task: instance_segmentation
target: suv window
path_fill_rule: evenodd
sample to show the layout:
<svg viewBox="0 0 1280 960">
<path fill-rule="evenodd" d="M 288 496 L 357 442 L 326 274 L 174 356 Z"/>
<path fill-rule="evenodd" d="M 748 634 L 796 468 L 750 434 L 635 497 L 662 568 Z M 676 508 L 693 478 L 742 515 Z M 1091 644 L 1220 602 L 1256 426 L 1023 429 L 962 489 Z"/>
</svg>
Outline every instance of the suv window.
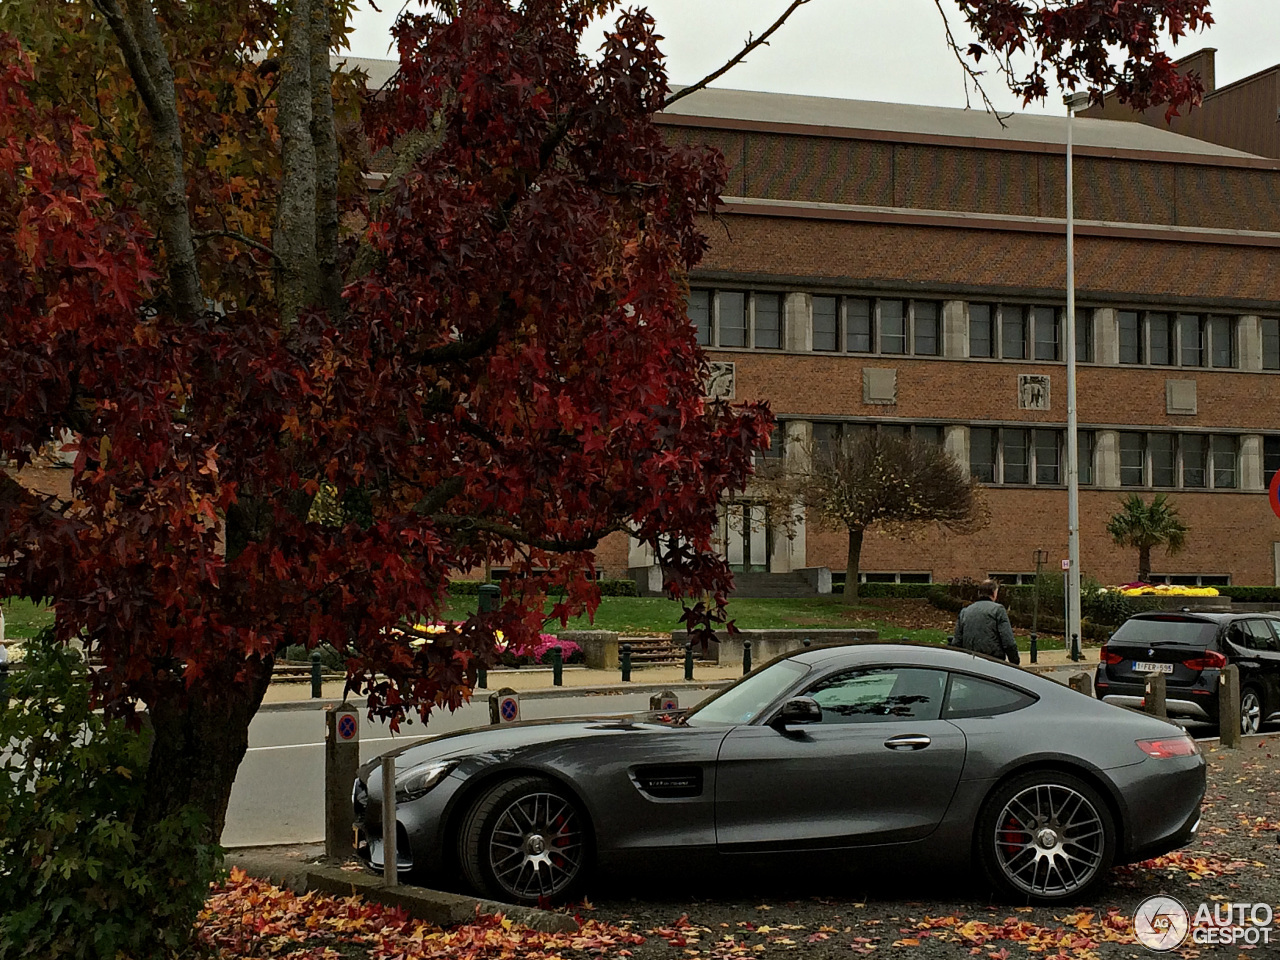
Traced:
<svg viewBox="0 0 1280 960">
<path fill-rule="evenodd" d="M 1130 618 L 1112 636 L 1113 641 L 1138 644 L 1173 644 L 1205 648 L 1210 645 L 1217 631 L 1217 623 L 1210 621 L 1169 616 L 1148 618 Z"/>
<path fill-rule="evenodd" d="M 1245 623 L 1248 634 L 1247 645 L 1252 649 L 1264 651 L 1277 651 L 1277 642 L 1268 621 L 1262 620 L 1250 620 Z"/>
<path fill-rule="evenodd" d="M 947 719 L 958 719 L 983 716 L 993 716 L 1018 710 L 1034 702 L 1034 698 L 1024 692 L 993 682 L 962 674 L 952 674 L 943 717 Z"/>
<path fill-rule="evenodd" d="M 814 685 L 804 694 L 819 702 L 823 712 L 823 723 L 848 723 L 911 720 L 934 720 L 939 719 L 946 676 L 944 671 L 903 667 L 845 672 L 828 677 Z"/>
</svg>

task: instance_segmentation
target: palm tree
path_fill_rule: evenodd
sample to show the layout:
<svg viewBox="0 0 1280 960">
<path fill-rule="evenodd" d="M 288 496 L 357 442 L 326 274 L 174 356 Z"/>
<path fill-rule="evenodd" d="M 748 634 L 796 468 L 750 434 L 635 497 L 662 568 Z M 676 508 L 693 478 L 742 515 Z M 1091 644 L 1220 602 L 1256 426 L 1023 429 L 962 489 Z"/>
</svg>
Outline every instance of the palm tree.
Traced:
<svg viewBox="0 0 1280 960">
<path fill-rule="evenodd" d="M 1122 509 L 1108 520 L 1107 529 L 1117 545 L 1136 548 L 1139 553 L 1139 581 L 1148 582 L 1151 569 L 1150 555 L 1152 547 L 1163 546 L 1171 556 L 1183 550 L 1189 528 L 1180 519 L 1177 508 L 1169 502 L 1166 494 L 1157 494 L 1149 506 L 1136 494 L 1131 494 L 1126 498 L 1121 497 Z"/>
</svg>

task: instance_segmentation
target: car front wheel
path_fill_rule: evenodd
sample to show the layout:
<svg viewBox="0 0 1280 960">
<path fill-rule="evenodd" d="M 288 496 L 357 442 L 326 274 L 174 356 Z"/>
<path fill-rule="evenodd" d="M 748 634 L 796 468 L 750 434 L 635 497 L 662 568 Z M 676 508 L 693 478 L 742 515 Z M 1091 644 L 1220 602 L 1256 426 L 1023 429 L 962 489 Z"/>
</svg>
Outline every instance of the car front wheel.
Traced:
<svg viewBox="0 0 1280 960">
<path fill-rule="evenodd" d="M 464 819 L 459 840 L 459 857 L 466 879 L 478 892 L 505 902 L 520 904 L 562 902 L 573 898 L 585 879 L 589 846 L 589 831 L 586 819 L 575 800 L 562 787 L 545 777 L 525 776 L 502 781 L 480 797 Z"/>
<path fill-rule="evenodd" d="M 1024 773 L 1000 785 L 988 798 L 979 816 L 975 841 L 980 862 L 990 883 L 1001 893 L 1016 901 L 1050 905 L 1084 899 L 1105 879 L 1115 857 L 1115 828 L 1111 812 L 1096 790 L 1079 778 L 1063 772 L 1046 770 Z"/>
<path fill-rule="evenodd" d="M 1261 696 L 1256 689 L 1250 687 L 1244 689 L 1241 695 L 1240 709 L 1241 729 L 1242 734 L 1247 735 L 1258 733 L 1262 722 L 1263 708 Z"/>
</svg>

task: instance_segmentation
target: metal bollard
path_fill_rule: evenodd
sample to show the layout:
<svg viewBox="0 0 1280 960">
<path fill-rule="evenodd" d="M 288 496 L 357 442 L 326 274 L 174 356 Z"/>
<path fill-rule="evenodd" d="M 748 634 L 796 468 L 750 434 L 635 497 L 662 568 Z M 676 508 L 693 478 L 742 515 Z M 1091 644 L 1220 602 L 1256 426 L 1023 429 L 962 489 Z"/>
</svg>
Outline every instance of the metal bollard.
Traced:
<svg viewBox="0 0 1280 960">
<path fill-rule="evenodd" d="M 1080 643 L 1080 639 L 1078 634 L 1071 634 L 1070 658 L 1073 662 L 1077 662 L 1083 659 Z"/>
<path fill-rule="evenodd" d="M 9 701 L 9 664 L 6 662 L 0 662 L 0 710 L 6 709 Z"/>
<path fill-rule="evenodd" d="M 388 886 L 398 886 L 397 824 L 395 788 L 395 757 L 386 754 L 381 760 L 382 784 L 382 823 L 384 866 L 383 872 L 384 884 Z"/>
<path fill-rule="evenodd" d="M 743 639 L 743 674 L 745 675 L 751 672 L 752 667 L 751 644 L 751 640 Z"/>
<path fill-rule="evenodd" d="M 322 674 L 321 655 L 318 650 L 313 650 L 310 655 L 311 669 L 311 698 L 316 699 L 323 697 L 322 684 Z"/>
<path fill-rule="evenodd" d="M 1218 702 L 1219 710 L 1219 729 L 1220 743 L 1222 747 L 1235 749 L 1240 747 L 1242 734 L 1241 719 L 1239 667 L 1233 663 L 1221 669 L 1219 680 Z"/>
<path fill-rule="evenodd" d="M 803 646 L 807 648 L 811 646 L 812 642 L 810 638 L 804 638 L 803 642 Z"/>
<path fill-rule="evenodd" d="M 480 667 L 477 672 L 477 683 L 479 689 L 487 689 L 487 669 Z"/>
<path fill-rule="evenodd" d="M 1031 632 L 1029 636 L 1030 637 L 1029 656 L 1029 662 L 1033 664 L 1037 663 L 1038 657 L 1038 636 L 1036 632 Z"/>
<path fill-rule="evenodd" d="M 631 678 L 631 659 L 632 649 L 630 643 L 623 643 L 621 650 L 621 682 L 630 682 Z"/>
<path fill-rule="evenodd" d="M 553 678 L 552 677 L 553 686 L 563 686 L 563 654 L 560 646 L 553 646 L 551 650 Z"/>
<path fill-rule="evenodd" d="M 496 611 L 500 603 L 501 589 L 498 585 L 486 583 L 478 586 L 478 599 L 477 603 L 478 613 L 484 614 Z"/>
<path fill-rule="evenodd" d="M 684 679 L 687 681 L 693 681 L 693 672 L 694 662 L 692 641 L 688 641 L 685 646 L 684 669 Z"/>
</svg>

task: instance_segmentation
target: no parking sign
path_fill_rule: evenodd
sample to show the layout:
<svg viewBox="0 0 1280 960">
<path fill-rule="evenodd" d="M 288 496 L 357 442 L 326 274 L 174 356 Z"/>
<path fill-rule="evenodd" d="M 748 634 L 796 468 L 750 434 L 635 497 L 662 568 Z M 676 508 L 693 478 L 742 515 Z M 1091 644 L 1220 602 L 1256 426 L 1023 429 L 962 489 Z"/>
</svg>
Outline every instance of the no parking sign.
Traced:
<svg viewBox="0 0 1280 960">
<path fill-rule="evenodd" d="M 358 715 L 353 711 L 337 711 L 335 715 L 335 734 L 338 742 L 347 743 L 358 741 L 359 733 Z"/>
<path fill-rule="evenodd" d="M 489 696 L 490 716 L 492 724 L 512 723 L 520 720 L 520 713 L 519 696 L 513 688 L 503 688 Z"/>
<path fill-rule="evenodd" d="M 1269 502 L 1274 513 L 1280 518 L 1280 471 L 1277 471 L 1273 476 L 1269 486 Z"/>
</svg>

